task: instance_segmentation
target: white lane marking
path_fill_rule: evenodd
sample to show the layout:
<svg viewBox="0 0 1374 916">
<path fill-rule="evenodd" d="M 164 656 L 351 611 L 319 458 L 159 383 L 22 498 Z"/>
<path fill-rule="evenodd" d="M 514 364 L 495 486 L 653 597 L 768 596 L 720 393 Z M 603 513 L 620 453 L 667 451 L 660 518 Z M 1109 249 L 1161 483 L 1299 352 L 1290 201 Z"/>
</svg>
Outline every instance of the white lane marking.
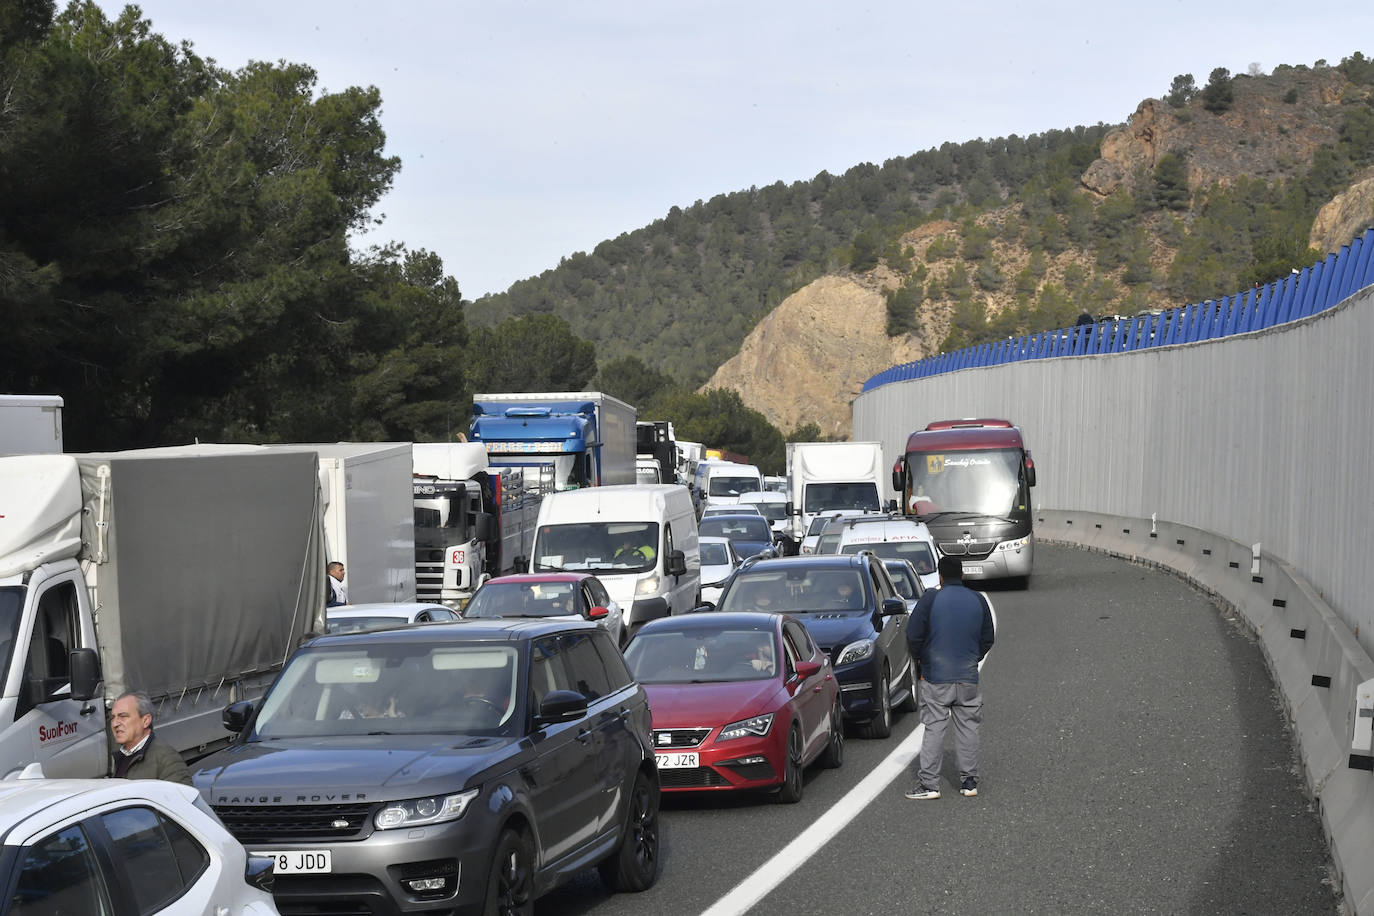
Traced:
<svg viewBox="0 0 1374 916">
<path fill-rule="evenodd" d="M 819 851 L 862 811 L 894 780 L 905 772 L 919 753 L 925 729 L 922 723 L 852 789 L 791 842 L 704 912 L 701 916 L 740 916 L 745 913 Z"/>
</svg>

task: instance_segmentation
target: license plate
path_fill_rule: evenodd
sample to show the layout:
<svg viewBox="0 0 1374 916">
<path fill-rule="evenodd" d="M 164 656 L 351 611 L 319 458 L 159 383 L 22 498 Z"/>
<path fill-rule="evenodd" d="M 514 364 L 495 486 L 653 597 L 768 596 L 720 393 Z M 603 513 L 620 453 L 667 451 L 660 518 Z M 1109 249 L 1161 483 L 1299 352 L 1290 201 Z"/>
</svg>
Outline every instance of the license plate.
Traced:
<svg viewBox="0 0 1374 916">
<path fill-rule="evenodd" d="M 964 564 L 963 569 L 964 574 L 979 575 L 983 574 L 983 567 L 980 565 L 974 565 Z"/>
<path fill-rule="evenodd" d="M 273 874 L 311 874 L 330 873 L 332 869 L 331 851 L 326 850 L 318 851 L 288 851 L 284 852 L 258 851 L 249 854 L 259 856 L 266 856 L 272 858 L 274 863 Z"/>
<path fill-rule="evenodd" d="M 660 769 L 677 768 L 695 768 L 699 766 L 699 754 L 695 752 L 688 753 L 655 754 L 657 765 Z"/>
</svg>

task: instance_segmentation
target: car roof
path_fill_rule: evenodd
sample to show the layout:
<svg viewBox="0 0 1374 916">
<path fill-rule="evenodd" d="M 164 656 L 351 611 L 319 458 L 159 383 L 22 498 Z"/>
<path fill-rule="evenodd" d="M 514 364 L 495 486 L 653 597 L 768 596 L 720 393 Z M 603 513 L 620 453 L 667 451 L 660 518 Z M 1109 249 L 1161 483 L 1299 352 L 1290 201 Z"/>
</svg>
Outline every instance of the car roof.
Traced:
<svg viewBox="0 0 1374 916">
<path fill-rule="evenodd" d="M 658 619 L 645 623 L 636 634 L 636 638 L 641 634 L 663 631 L 678 632 L 689 632 L 712 631 L 734 628 L 760 629 L 775 628 L 786 615 L 779 613 L 745 612 L 720 612 L 677 615 Z M 766 625 L 759 625 L 766 620 Z"/>
<path fill-rule="evenodd" d="M 192 802 L 198 793 L 193 787 L 156 780 L 70 779 L 23 778 L 0 781 L 0 843 L 7 845 L 23 845 L 34 831 L 23 826 L 25 821 L 37 814 L 48 812 L 42 821 L 46 825 L 105 804 L 150 800 L 171 807 Z"/>
<path fill-rule="evenodd" d="M 803 566 L 822 568 L 839 568 L 860 566 L 870 554 L 864 553 L 857 554 L 813 554 L 771 558 L 759 560 L 740 570 L 740 572 L 774 569 L 782 567 Z"/>
<path fill-rule="evenodd" d="M 594 632 L 603 629 L 595 623 L 571 618 L 494 618 L 466 618 L 451 622 L 434 623 L 419 627 L 405 627 L 364 631 L 355 633 L 320 635 L 307 644 L 312 647 L 339 646 L 352 644 L 389 643 L 402 643 L 459 644 L 478 641 L 515 642 L 570 630 L 583 630 Z"/>
<path fill-rule="evenodd" d="M 758 512 L 710 513 L 708 517 L 714 520 L 726 521 L 739 520 L 759 520 L 767 522 L 767 519 Z"/>
<path fill-rule="evenodd" d="M 554 572 L 549 573 L 536 573 L 512 574 L 488 579 L 486 584 L 530 584 L 569 583 L 580 582 L 589 578 L 593 578 L 592 574 L 573 572 Z"/>
<path fill-rule="evenodd" d="M 379 603 L 372 603 L 341 605 L 328 608 L 326 612 L 329 619 L 344 619 L 353 617 L 395 615 L 410 616 L 423 610 L 453 610 L 441 604 L 413 602 L 413 603 Z"/>
</svg>

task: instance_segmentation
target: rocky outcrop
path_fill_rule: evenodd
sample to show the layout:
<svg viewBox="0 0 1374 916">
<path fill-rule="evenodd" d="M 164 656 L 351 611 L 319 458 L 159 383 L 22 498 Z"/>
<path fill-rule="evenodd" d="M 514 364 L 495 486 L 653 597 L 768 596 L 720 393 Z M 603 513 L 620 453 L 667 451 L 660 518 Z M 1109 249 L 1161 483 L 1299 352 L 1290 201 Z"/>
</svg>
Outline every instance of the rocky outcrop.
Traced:
<svg viewBox="0 0 1374 916">
<path fill-rule="evenodd" d="M 738 354 L 721 366 L 703 388 L 730 388 L 739 391 L 747 404 L 765 415 L 780 430 L 788 432 L 807 422 L 816 422 L 825 437 L 848 439 L 852 421 L 851 404 L 867 378 L 892 365 L 924 356 L 915 340 L 904 338 L 889 339 L 885 333 L 886 309 L 881 282 L 838 276 L 822 277 L 787 298 L 748 335 Z"/>
<path fill-rule="evenodd" d="M 1310 237 L 1310 246 L 1323 253 L 1336 252 L 1364 230 L 1374 225 L 1374 175 L 1370 175 L 1337 196 L 1321 208 L 1314 221 Z"/>
</svg>

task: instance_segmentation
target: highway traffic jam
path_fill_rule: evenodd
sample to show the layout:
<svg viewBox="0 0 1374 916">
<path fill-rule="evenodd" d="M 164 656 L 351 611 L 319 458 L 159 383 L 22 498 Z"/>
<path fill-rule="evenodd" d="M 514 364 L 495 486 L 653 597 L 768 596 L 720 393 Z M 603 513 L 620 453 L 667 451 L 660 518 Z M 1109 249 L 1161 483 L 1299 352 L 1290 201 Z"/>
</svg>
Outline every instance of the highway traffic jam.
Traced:
<svg viewBox="0 0 1374 916">
<path fill-rule="evenodd" d="M 803 804 L 808 768 L 842 768 L 849 739 L 888 739 L 897 713 L 917 711 L 921 695 L 905 632 L 915 602 L 939 583 L 938 560 L 957 556 L 968 580 L 1030 581 L 1034 543 L 1029 497 L 1036 470 L 1017 427 L 1004 419 L 949 420 L 912 432 L 896 457 L 877 442 L 788 443 L 785 475 L 766 476 L 746 458 L 675 438 L 671 422 L 639 420 L 635 408 L 603 393 L 477 394 L 465 442 L 191 446 L 98 454 L 64 454 L 47 436 L 24 438 L 53 411 L 33 398 L 0 398 L 0 649 L 0 823 L 0 878 L 17 912 L 532 913 L 539 896 L 594 869 L 610 892 L 643 892 L 659 875 L 663 795 L 737 795 L 758 803 Z M 111 734 L 111 706 L 133 695 L 150 740 L 186 760 L 189 784 L 135 778 L 112 790 L 112 760 L 137 752 Z"/>
</svg>

